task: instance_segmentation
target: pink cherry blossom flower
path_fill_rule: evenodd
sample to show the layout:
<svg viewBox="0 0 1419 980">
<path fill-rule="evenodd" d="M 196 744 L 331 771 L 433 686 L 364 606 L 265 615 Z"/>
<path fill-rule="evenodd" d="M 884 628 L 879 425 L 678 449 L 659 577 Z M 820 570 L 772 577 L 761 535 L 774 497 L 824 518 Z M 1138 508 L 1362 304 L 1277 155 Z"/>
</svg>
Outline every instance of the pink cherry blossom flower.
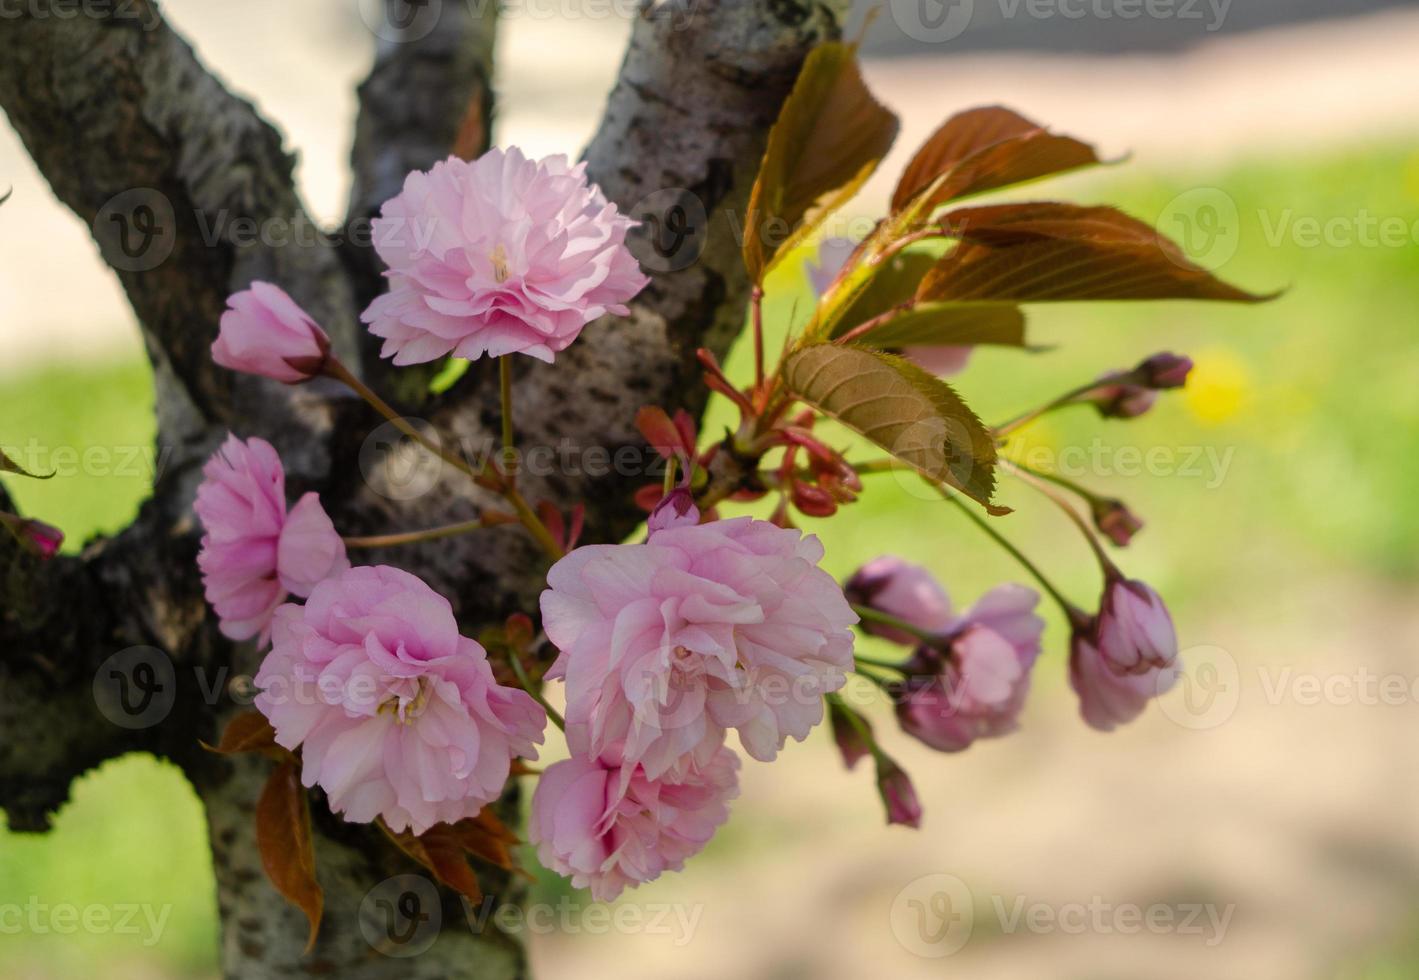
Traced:
<svg viewBox="0 0 1419 980">
<path fill-rule="evenodd" d="M 745 750 L 757 760 L 772 760 L 789 737 L 801 740 L 823 719 L 823 695 L 841 687 L 852 664 L 852 625 L 857 619 L 834 580 L 817 566 L 824 552 L 818 538 L 748 517 L 663 527 L 641 544 L 588 546 L 575 550 L 552 567 L 541 603 L 545 631 L 561 654 L 546 676 L 566 680 L 568 737 L 588 755 L 601 755 L 614 744 L 622 746 L 627 763 L 641 761 L 649 779 L 707 762 L 730 727 L 737 730 Z"/>
<path fill-rule="evenodd" d="M 1141 673 L 1171 667 L 1177 657 L 1178 642 L 1173 621 L 1160 596 L 1143 582 L 1127 580 L 1115 574 L 1110 576 L 1106 585 L 1092 641 L 1107 662 L 1117 671 L 1127 673 Z"/>
<path fill-rule="evenodd" d="M 450 603 L 416 576 L 389 566 L 354 567 L 317 585 L 304 606 L 284 605 L 275 613 L 272 648 L 255 677 L 257 708 L 272 722 L 279 745 L 302 751 L 302 782 L 325 789 L 332 809 L 350 821 L 364 823 L 381 816 L 391 829 L 421 834 L 438 822 L 453 823 L 476 814 L 501 794 L 514 757 L 536 758 L 547 714 L 526 692 L 496 684 L 483 646 L 460 634 Z"/>
<path fill-rule="evenodd" d="M 289 384 L 304 382 L 320 373 L 330 353 L 330 338 L 301 307 L 282 289 L 269 283 L 256 281 L 247 289 L 229 297 L 227 310 L 220 319 L 219 334 L 211 349 L 214 362 L 230 369 L 263 376 Z"/>
<path fill-rule="evenodd" d="M 257 437 L 244 442 L 232 435 L 204 467 L 204 481 L 198 488 L 194 509 L 205 530 L 198 557 L 207 599 L 217 612 L 223 634 L 237 641 L 259 635 L 261 646 L 267 643 L 272 615 L 289 594 L 307 597 L 318 582 L 349 567 L 344 544 L 314 493 L 307 493 L 287 514 L 284 471 L 273 446 Z"/>
<path fill-rule="evenodd" d="M 1087 724 L 1098 730 L 1107 732 L 1136 718 L 1152 698 L 1160 696 L 1172 688 L 1180 672 L 1176 664 L 1161 668 L 1149 667 L 1139 673 L 1121 673 L 1103 656 L 1087 630 L 1076 630 L 1072 640 L 1069 667 L 1070 684 L 1080 699 L 1081 713 Z"/>
<path fill-rule="evenodd" d="M 361 317 L 385 342 L 382 354 L 400 365 L 430 361 L 449 354 L 468 359 L 519 352 L 550 362 L 577 337 L 585 325 L 607 313 L 626 315 L 626 303 L 649 282 L 624 242 L 635 222 L 620 214 L 595 185 L 587 185 L 584 163 L 569 165 L 564 156 L 529 161 L 515 146 L 505 151 L 494 148 L 472 163 L 451 157 L 426 172 L 409 173 L 402 193 L 387 202 L 373 227 L 375 248 L 389 267 L 390 290 L 373 302 Z"/>
<path fill-rule="evenodd" d="M 851 603 L 880 611 L 928 632 L 944 632 L 955 622 L 949 597 L 931 573 L 923 567 L 894 556 L 884 555 L 869 562 L 857 571 L 844 588 Z M 916 636 L 893 626 L 868 620 L 861 628 L 868 633 L 906 645 L 915 645 L 918 641 Z"/>
<path fill-rule="evenodd" d="M 859 244 L 848 238 L 830 237 L 820 242 L 815 260 L 805 260 L 805 269 L 815 295 L 821 297 L 833 282 Z M 937 345 L 933 346 L 909 346 L 902 349 L 901 353 L 929 372 L 941 376 L 950 376 L 958 373 L 966 367 L 973 347 L 956 345 Z"/>
<path fill-rule="evenodd" d="M 921 647 L 907 664 L 909 675 L 896 711 L 903 730 L 940 751 L 962 751 L 979 738 L 1000 736 L 1014 731 L 1029 688 L 1030 674 L 1039 653 L 1043 621 L 1033 613 L 1040 597 L 1034 590 L 1009 583 L 992 590 L 956 623 L 946 654 L 934 647 Z"/>
<path fill-rule="evenodd" d="M 733 752 L 720 745 L 703 766 L 688 771 L 680 778 L 650 779 L 640 765 L 622 764 L 616 751 L 598 759 L 577 755 L 548 767 L 540 777 L 533 799 L 528 833 L 543 865 L 569 877 L 575 887 L 589 887 L 596 901 L 612 901 L 624 888 L 653 880 L 665 871 L 682 870 L 685 860 L 700 851 L 728 816 L 728 802 L 738 795 L 737 775 L 739 760 Z"/>
</svg>

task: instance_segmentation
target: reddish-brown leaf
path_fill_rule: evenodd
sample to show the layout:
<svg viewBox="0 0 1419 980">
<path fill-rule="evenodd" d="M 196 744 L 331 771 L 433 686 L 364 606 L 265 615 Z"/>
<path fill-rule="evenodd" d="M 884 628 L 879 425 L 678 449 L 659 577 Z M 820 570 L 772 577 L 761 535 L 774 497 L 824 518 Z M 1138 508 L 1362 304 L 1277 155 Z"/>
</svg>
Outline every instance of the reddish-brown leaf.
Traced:
<svg viewBox="0 0 1419 980">
<path fill-rule="evenodd" d="M 488 134 L 485 116 L 484 94 L 480 87 L 473 95 L 466 110 L 451 150 L 452 155 L 467 161 L 471 161 L 478 158 L 486 151 L 488 143 Z"/>
<path fill-rule="evenodd" d="M 1189 260 L 1177 245 L 1147 225 L 1110 207 L 1092 207 L 1053 202 L 1035 202 L 956 210 L 945 217 L 950 233 L 961 241 L 922 281 L 917 297 L 924 300 L 992 300 L 1025 301 L 1180 298 L 1256 302 L 1272 298 L 1243 291 L 1224 282 Z"/>
<path fill-rule="evenodd" d="M 226 755 L 236 755 L 248 753 L 260 753 L 281 762 L 291 761 L 293 757 L 290 751 L 276 743 L 274 730 L 267 719 L 259 711 L 249 710 L 236 715 L 228 722 L 216 746 L 203 743 L 203 747 L 213 752 Z"/>
<path fill-rule="evenodd" d="M 0 472 L 7 472 L 36 479 L 47 480 L 54 476 L 53 472 L 46 474 L 39 474 L 26 470 L 0 449 Z M 4 198 L 0 198 L 0 203 L 4 203 Z"/>
<path fill-rule="evenodd" d="M 949 200 L 1098 163 L 1099 159 L 1093 147 L 1071 137 L 1058 135 L 1000 105 L 967 110 L 950 118 L 926 141 L 907 166 L 893 194 L 891 212 L 901 212 L 928 188 L 933 188 L 929 197 L 920 203 L 922 214 Z"/>
<path fill-rule="evenodd" d="M 314 947 L 323 913 L 323 891 L 317 880 L 313 841 L 307 795 L 301 783 L 299 765 L 293 761 L 281 764 L 271 773 L 256 805 L 256 839 L 263 866 L 276 891 L 304 912 L 310 925 L 307 953 Z"/>
<path fill-rule="evenodd" d="M 396 833 L 380 822 L 386 834 L 404 853 L 434 874 L 439 881 L 476 903 L 482 900 L 482 892 L 475 873 L 468 863 L 465 846 L 454 826 L 444 823 L 437 824 L 422 834 L 416 836 L 406 831 Z"/>
<path fill-rule="evenodd" d="M 830 41 L 815 48 L 809 54 L 770 134 L 760 169 L 751 193 L 744 224 L 743 256 L 752 281 L 758 283 L 777 258 L 805 239 L 825 217 L 846 202 L 870 175 L 891 146 L 899 127 L 896 116 L 876 101 L 861 78 L 854 45 Z"/>
</svg>

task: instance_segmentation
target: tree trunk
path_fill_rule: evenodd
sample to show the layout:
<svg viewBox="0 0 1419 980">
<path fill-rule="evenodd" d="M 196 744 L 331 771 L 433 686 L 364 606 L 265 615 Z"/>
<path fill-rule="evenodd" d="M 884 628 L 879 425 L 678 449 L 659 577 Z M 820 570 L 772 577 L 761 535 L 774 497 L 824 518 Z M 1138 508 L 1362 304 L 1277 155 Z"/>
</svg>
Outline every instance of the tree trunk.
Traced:
<svg viewBox="0 0 1419 980">
<path fill-rule="evenodd" d="M 528 972 L 520 937 L 475 927 L 457 897 L 432 887 L 370 827 L 344 823 L 313 793 L 318 869 L 327 909 L 315 949 L 305 955 L 306 921 L 267 884 L 254 843 L 253 807 L 270 764 L 255 758 L 222 759 L 200 749 L 245 702 L 243 684 L 260 660 L 253 647 L 224 641 L 203 600 L 195 559 L 200 531 L 189 510 L 203 463 L 229 431 L 268 438 L 281 452 L 293 493 L 317 489 L 343 534 L 369 534 L 474 517 L 490 500 L 449 469 L 412 486 L 381 448 L 379 421 L 361 403 L 319 383 L 294 389 L 213 366 L 208 352 L 226 296 L 258 278 L 281 284 L 328 329 L 343 359 L 466 452 L 491 444 L 498 385 L 486 364 L 476 364 L 450 391 L 427 397 L 426 375 L 379 362 L 356 314 L 381 289 L 378 259 L 352 235 L 342 244 L 238 244 L 232 223 L 249 218 L 269 231 L 309 225 L 278 133 L 209 73 L 149 2 L 115 6 L 111 17 L 61 16 L 40 0 L 4 24 L 6 58 L 0 61 L 0 103 L 58 197 L 86 222 L 129 295 L 154 369 L 160 444 L 171 459 L 133 525 L 115 538 L 91 541 L 80 556 L 39 563 L 0 540 L 0 801 L 14 830 L 43 831 L 77 775 L 111 757 L 144 750 L 175 761 L 191 780 L 206 808 L 216 871 L 224 973 L 230 977 L 517 977 Z M 599 130 L 586 152 L 590 175 L 620 207 L 645 222 L 633 246 L 653 279 L 626 317 L 597 321 L 553 365 L 521 364 L 516 400 L 520 445 L 552 462 L 525 470 L 523 487 L 532 499 L 587 503 L 587 541 L 618 541 L 641 519 L 630 493 L 650 478 L 651 457 L 631 423 L 642 404 L 703 409 L 694 351 L 704 345 L 722 354 L 742 326 L 746 286 L 736 233 L 765 137 L 808 49 L 837 33 L 844 3 L 800 5 L 794 0 L 681 0 L 643 8 Z M 492 5 L 443 1 L 434 28 L 408 41 L 383 40 L 361 96 L 348 227 L 361 227 L 413 168 L 425 168 L 491 119 Z M 546 566 L 521 528 L 382 552 L 380 559 L 418 574 L 453 601 L 467 635 L 517 609 L 535 615 Z M 480 868 L 483 888 L 497 903 L 521 898 L 506 874 Z"/>
</svg>

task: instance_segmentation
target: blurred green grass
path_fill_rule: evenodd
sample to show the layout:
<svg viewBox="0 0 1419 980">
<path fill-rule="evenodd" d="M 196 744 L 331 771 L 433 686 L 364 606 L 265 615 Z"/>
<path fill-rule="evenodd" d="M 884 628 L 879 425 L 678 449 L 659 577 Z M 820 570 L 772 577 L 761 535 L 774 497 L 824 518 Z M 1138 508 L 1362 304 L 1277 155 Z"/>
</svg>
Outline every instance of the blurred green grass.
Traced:
<svg viewBox="0 0 1419 980">
<path fill-rule="evenodd" d="M 1085 409 L 1059 414 L 1030 430 L 1029 444 L 1050 455 L 1084 449 L 1094 471 L 1080 480 L 1127 501 L 1149 524 L 1121 559 L 1126 570 L 1157 585 L 1175 608 L 1185 646 L 1211 621 L 1279 612 L 1302 585 L 1340 575 L 1413 582 L 1419 575 L 1419 398 L 1419 346 L 1412 343 L 1412 311 L 1419 306 L 1419 250 L 1411 230 L 1419 214 L 1419 155 L 1391 146 L 1322 158 L 1261 161 L 1206 175 L 1147 174 L 1132 166 L 1106 169 L 1029 189 L 1029 195 L 1115 204 L 1170 231 L 1180 201 L 1236 207 L 1235 252 L 1217 271 L 1252 291 L 1289 290 L 1281 299 L 1258 307 L 1177 303 L 1064 305 L 1031 309 L 1031 342 L 1056 346 L 1043 354 L 981 349 L 956 387 L 988 422 L 1003 419 L 1075 384 L 1163 349 L 1190 353 L 1199 363 L 1189 388 L 1134 422 L 1101 421 Z M 160 941 L 147 948 L 129 936 L 0 935 L 0 962 L 31 965 L 38 976 L 117 975 L 133 963 L 135 975 L 209 973 L 215 969 L 215 908 L 200 811 L 178 773 L 147 759 L 126 759 L 84 778 L 47 838 L 0 834 L 0 902 L 173 902 L 172 917 Z M 132 360 L 102 367 L 50 367 L 0 379 L 0 445 L 110 449 L 151 444 L 154 429 L 150 377 L 136 350 Z M 949 507 L 929 504 L 912 483 L 884 475 L 844 521 L 803 521 L 825 540 L 829 570 L 843 576 L 872 555 L 893 551 L 932 566 L 962 603 L 1020 572 Z M 82 464 L 46 483 L 5 479 L 23 509 L 65 529 L 71 550 L 89 535 L 120 529 L 137 508 L 151 476 Z M 1002 497 L 1018 510 L 998 526 L 1034 554 L 1079 602 L 1089 604 L 1098 584 L 1082 542 L 1047 505 L 1007 483 Z M 769 322 L 781 322 L 806 307 L 801 266 L 791 261 L 771 288 Z M 1411 231 L 1398 246 L 1358 243 L 1365 216 L 1403 219 Z M 1385 978 L 1401 967 L 1387 952 L 1378 962 L 1364 959 L 1346 976 Z M 1153 472 L 1126 473 L 1118 452 L 1154 450 Z M 732 827 L 702 860 L 734 860 Z M 1307 221 L 1332 222 L 1331 238 L 1312 245 L 1303 232 Z M 1056 665 L 1065 637 L 1055 622 L 1045 640 Z M 749 354 L 742 344 L 729 361 L 732 374 L 744 378 Z M 718 403 L 705 427 L 712 434 L 733 419 Z M 1043 671 L 1041 691 L 1062 687 L 1061 670 Z"/>
</svg>

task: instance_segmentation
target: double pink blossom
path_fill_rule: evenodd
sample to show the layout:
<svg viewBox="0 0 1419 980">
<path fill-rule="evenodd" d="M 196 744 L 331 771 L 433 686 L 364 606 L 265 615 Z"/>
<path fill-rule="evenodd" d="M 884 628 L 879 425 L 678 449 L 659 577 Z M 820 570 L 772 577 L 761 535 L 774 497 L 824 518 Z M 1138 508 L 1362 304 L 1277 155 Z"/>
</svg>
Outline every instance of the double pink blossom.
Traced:
<svg viewBox="0 0 1419 980">
<path fill-rule="evenodd" d="M 205 530 L 198 558 L 207 598 L 218 614 L 221 631 L 234 641 L 259 636 L 263 646 L 268 640 L 272 615 L 289 594 L 307 597 L 318 582 L 349 567 L 345 547 L 315 493 L 307 493 L 287 512 L 284 470 L 274 447 L 260 438 L 243 441 L 231 436 L 204 467 L 204 481 L 198 488 L 194 509 Z"/>
<path fill-rule="evenodd" d="M 389 267 L 390 290 L 373 302 L 361 317 L 375 335 L 385 339 L 383 354 L 401 365 L 430 361 L 449 354 L 468 359 L 519 352 L 550 362 L 577 337 L 586 324 L 607 313 L 626 315 L 626 305 L 648 282 L 624 241 L 634 222 L 619 213 L 595 185 L 588 185 L 584 163 L 570 165 L 562 155 L 531 161 L 515 148 L 491 150 L 471 163 L 452 157 L 427 171 L 408 174 L 402 193 L 387 202 L 373 227 L 375 249 Z"/>
<path fill-rule="evenodd" d="M 460 634 L 450 603 L 416 576 L 389 566 L 354 567 L 317 585 L 305 606 L 283 605 L 275 615 L 272 647 L 255 678 L 257 708 L 272 722 L 279 745 L 301 750 L 303 784 L 323 787 L 333 810 L 358 823 L 381 817 L 391 829 L 421 834 L 435 824 L 472 817 L 501 794 L 514 757 L 536 758 L 547 714 L 526 692 L 496 684 L 483 646 Z"/>
<path fill-rule="evenodd" d="M 220 317 L 219 335 L 211 349 L 214 362 L 228 369 L 265 376 L 290 385 L 306 381 L 320 373 L 330 354 L 330 339 L 317 323 L 285 292 L 273 284 L 257 281 L 246 290 L 233 294 L 228 300 L 228 310 Z"/>
<path fill-rule="evenodd" d="M 599 757 L 617 745 L 626 764 L 641 762 L 649 779 L 703 765 L 716 753 L 727 729 L 736 729 L 749 756 L 765 761 L 773 759 L 788 737 L 802 740 L 823 717 L 822 695 L 841 688 L 852 665 L 854 615 L 835 581 L 817 566 L 824 552 L 818 538 L 748 517 L 694 524 L 685 514 L 640 544 L 583 546 L 553 566 L 541 601 L 544 629 L 561 654 L 546 676 L 566 680 L 568 736 L 587 756 Z"/>
<path fill-rule="evenodd" d="M 944 650 L 923 644 L 907 664 L 908 677 L 896 714 L 904 732 L 941 751 L 961 751 L 979 738 L 1003 736 L 1015 730 L 1029 689 L 1031 672 L 1039 654 L 1043 621 L 1034 613 L 1039 597 L 1035 591 L 1019 585 L 1007 584 L 995 588 L 952 625 L 949 642 Z"/>
<path fill-rule="evenodd" d="M 642 766 L 626 761 L 616 747 L 603 756 L 578 755 L 548 767 L 540 778 L 533 798 L 529 834 L 543 865 L 569 877 L 575 887 L 588 887 L 597 901 L 611 901 L 626 887 L 653 880 L 666 870 L 681 870 L 686 859 L 700 851 L 728 816 L 728 802 L 738 794 L 737 775 L 739 760 L 733 752 L 720 745 L 703 763 L 676 777 L 648 778 Z"/>
</svg>

